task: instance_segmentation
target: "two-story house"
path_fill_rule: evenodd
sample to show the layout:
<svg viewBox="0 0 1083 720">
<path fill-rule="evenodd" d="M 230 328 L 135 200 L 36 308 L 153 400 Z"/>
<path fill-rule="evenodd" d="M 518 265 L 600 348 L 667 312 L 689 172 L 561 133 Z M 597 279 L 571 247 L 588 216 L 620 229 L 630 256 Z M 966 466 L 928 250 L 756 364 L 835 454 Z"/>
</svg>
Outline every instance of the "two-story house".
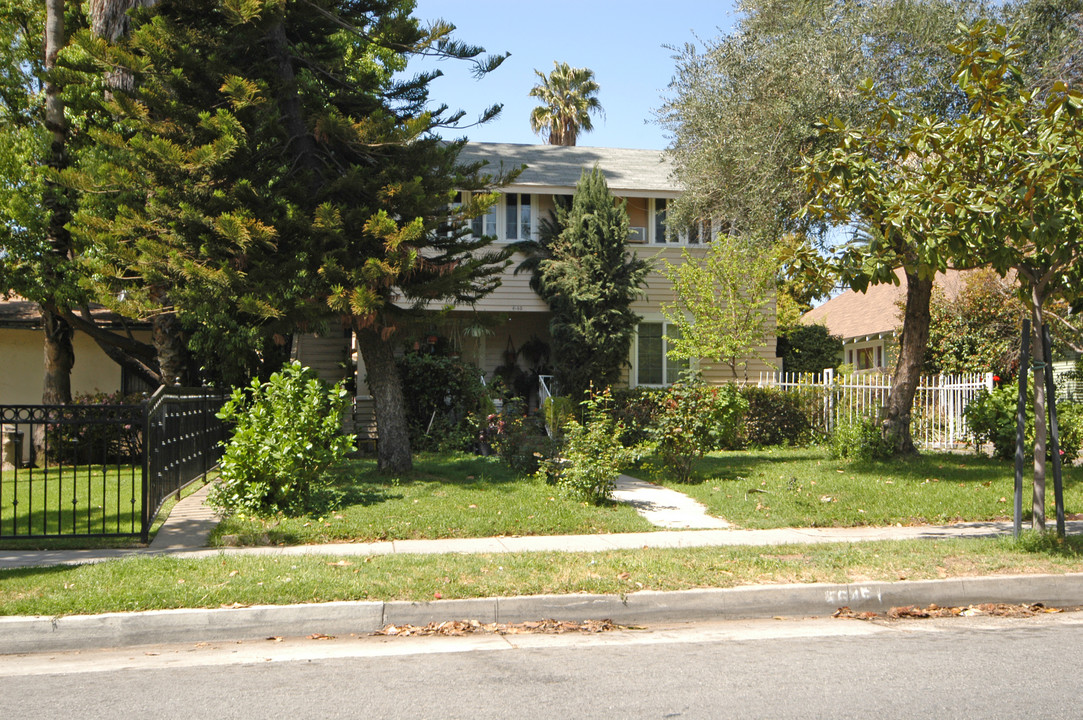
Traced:
<svg viewBox="0 0 1083 720">
<path fill-rule="evenodd" d="M 629 249 L 656 266 L 664 259 L 678 264 L 685 249 L 702 251 L 709 234 L 705 228 L 676 228 L 667 226 L 667 206 L 680 192 L 663 152 L 651 150 L 485 143 L 469 143 L 461 154 L 464 162 L 486 161 L 492 169 L 526 167 L 513 184 L 503 188 L 501 200 L 483 217 L 474 220 L 474 231 L 495 237 L 497 243 L 510 243 L 537 236 L 540 221 L 554 209 L 556 196 L 572 196 L 583 171 L 596 166 L 604 173 L 612 194 L 626 200 L 630 224 Z M 531 350 L 549 343 L 549 306 L 531 289 L 529 272 L 514 273 L 522 258 L 518 256 L 503 274 L 500 287 L 472 307 L 457 307 L 431 332 L 481 369 L 489 379 L 511 361 L 524 370 L 531 370 Z M 667 356 L 667 324 L 660 307 L 674 298 L 671 285 L 655 266 L 649 275 L 642 295 L 632 306 L 641 319 L 631 350 L 624 380 L 628 386 L 664 386 L 676 380 L 681 365 Z M 335 336 L 321 340 L 310 337 L 298 338 L 296 356 L 303 362 L 316 359 L 317 346 L 324 345 L 323 356 L 341 358 L 341 339 Z M 748 359 L 748 376 L 773 368 L 775 353 L 774 333 L 769 331 L 769 341 Z M 696 364 L 708 382 L 721 383 L 734 379 L 727 364 L 703 361 Z M 365 400 L 364 366 L 358 367 L 358 397 Z M 773 305 L 766 321 L 774 327 Z"/>
</svg>

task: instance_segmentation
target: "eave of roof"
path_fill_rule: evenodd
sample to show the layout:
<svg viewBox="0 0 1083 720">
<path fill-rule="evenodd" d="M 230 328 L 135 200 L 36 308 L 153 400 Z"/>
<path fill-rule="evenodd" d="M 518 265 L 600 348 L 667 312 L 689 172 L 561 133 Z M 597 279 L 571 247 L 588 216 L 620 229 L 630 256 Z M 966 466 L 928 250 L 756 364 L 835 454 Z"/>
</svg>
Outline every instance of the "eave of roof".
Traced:
<svg viewBox="0 0 1083 720">
<path fill-rule="evenodd" d="M 42 327 L 41 311 L 37 303 L 18 296 L 13 296 L 7 299 L 0 298 L 0 328 L 21 329 L 35 329 Z M 149 327 L 149 323 L 144 320 L 132 320 L 124 317 L 100 305 L 92 305 L 90 309 L 91 315 L 101 327 L 121 327 L 142 328 Z"/>
<path fill-rule="evenodd" d="M 905 302 L 906 284 L 904 271 L 900 268 L 894 272 L 900 284 L 883 283 L 870 286 L 864 294 L 848 290 L 811 310 L 800 319 L 803 324 L 825 324 L 831 334 L 840 336 L 845 341 L 859 340 L 867 336 L 881 336 L 892 333 L 902 325 L 900 303 Z M 936 275 L 935 284 L 952 297 L 956 296 L 964 286 L 963 271 L 950 270 Z"/>
</svg>

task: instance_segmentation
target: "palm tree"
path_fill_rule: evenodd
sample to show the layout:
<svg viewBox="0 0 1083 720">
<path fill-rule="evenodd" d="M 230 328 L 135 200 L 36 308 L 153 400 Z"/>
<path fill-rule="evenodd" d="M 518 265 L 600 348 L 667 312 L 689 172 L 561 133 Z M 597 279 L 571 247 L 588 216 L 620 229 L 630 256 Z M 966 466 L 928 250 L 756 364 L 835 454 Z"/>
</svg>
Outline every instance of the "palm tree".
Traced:
<svg viewBox="0 0 1083 720">
<path fill-rule="evenodd" d="M 604 113 L 597 97 L 599 86 L 595 81 L 593 71 L 586 68 L 572 68 L 568 64 L 554 61 L 554 70 L 547 76 L 542 72 L 534 70 L 540 81 L 530 92 L 530 96 L 539 98 L 543 104 L 533 109 L 530 118 L 532 130 L 546 137 L 549 145 L 575 146 L 579 132 L 593 130 L 589 113 L 596 112 Z"/>
</svg>

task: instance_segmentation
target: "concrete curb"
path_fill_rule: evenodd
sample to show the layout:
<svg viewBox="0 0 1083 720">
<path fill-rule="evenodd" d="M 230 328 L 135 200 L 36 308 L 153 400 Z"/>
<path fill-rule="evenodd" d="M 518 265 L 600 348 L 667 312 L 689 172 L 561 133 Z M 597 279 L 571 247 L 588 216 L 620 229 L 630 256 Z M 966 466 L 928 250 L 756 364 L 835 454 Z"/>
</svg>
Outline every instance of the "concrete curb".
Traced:
<svg viewBox="0 0 1083 720">
<path fill-rule="evenodd" d="M 665 592 L 643 591 L 626 595 L 549 595 L 413 602 L 349 602 L 204 610 L 187 609 L 63 617 L 24 616 L 0 617 L 0 654 L 66 651 L 151 644 L 259 639 L 274 636 L 369 634 L 389 624 L 400 625 L 470 619 L 486 622 L 515 623 L 549 618 L 573 621 L 604 619 L 630 625 L 705 620 L 824 616 L 845 605 L 856 611 L 885 611 L 893 607 L 913 605 L 924 607 L 932 603 L 945 607 L 988 603 L 1041 603 L 1053 607 L 1083 606 L 1083 574 L 962 578 L 884 583 L 781 585 Z"/>
</svg>

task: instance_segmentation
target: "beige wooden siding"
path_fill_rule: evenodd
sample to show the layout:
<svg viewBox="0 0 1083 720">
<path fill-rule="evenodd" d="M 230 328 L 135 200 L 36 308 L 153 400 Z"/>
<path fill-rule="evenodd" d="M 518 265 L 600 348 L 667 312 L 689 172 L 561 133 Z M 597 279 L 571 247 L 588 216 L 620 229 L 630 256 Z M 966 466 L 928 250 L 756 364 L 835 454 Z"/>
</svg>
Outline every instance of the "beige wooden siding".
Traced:
<svg viewBox="0 0 1083 720">
<path fill-rule="evenodd" d="M 512 264 L 507 267 L 500 276 L 501 284 L 497 289 L 476 303 L 474 309 L 487 312 L 548 312 L 548 306 L 529 285 L 531 276 L 530 272 L 513 273 L 525 257 L 517 253 L 512 259 Z M 468 309 L 469 306 L 460 306 L 456 309 Z"/>
<path fill-rule="evenodd" d="M 351 343 L 350 336 L 341 330 L 330 330 L 327 335 L 305 334 L 295 335 L 291 358 L 314 370 L 321 379 L 330 384 L 334 384 L 346 377 L 347 371 L 343 365 L 351 353 Z"/>
<path fill-rule="evenodd" d="M 674 302 L 675 297 L 672 284 L 660 271 L 664 259 L 676 265 L 682 261 L 682 248 L 672 247 L 652 248 L 648 246 L 637 250 L 639 258 L 647 260 L 652 264 L 644 294 L 633 303 L 633 310 L 643 317 L 645 321 L 663 321 L 661 305 Z M 739 382 L 746 376 L 754 382 L 760 373 L 777 369 L 775 325 L 776 321 L 774 302 L 764 312 L 767 324 L 767 342 L 749 358 L 746 368 L 738 368 Z M 713 384 L 733 381 L 733 374 L 728 364 L 701 360 L 699 366 L 705 380 Z M 703 257 L 707 250 L 702 247 L 689 247 L 689 253 L 696 257 Z M 630 377 L 626 372 L 626 380 Z"/>
</svg>

